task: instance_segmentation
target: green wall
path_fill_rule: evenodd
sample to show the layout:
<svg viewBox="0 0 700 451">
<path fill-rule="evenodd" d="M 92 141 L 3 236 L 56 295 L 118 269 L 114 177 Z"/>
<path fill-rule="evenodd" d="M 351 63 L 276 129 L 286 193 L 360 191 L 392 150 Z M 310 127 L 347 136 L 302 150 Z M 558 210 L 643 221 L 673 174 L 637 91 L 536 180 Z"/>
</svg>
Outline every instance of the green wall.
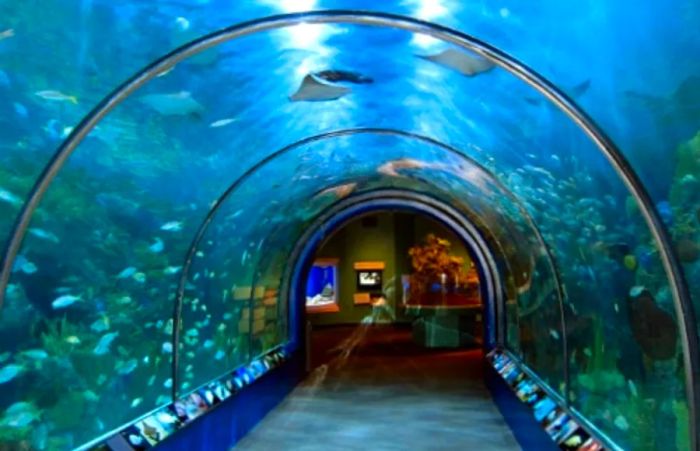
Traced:
<svg viewBox="0 0 700 451">
<path fill-rule="evenodd" d="M 402 297 L 401 274 L 410 274 L 411 267 L 408 249 L 422 240 L 431 232 L 452 242 L 452 254 L 465 257 L 465 261 L 469 261 L 468 252 L 457 236 L 448 229 L 429 218 L 413 214 L 401 213 L 380 213 L 373 215 L 378 219 L 376 227 L 364 227 L 360 218 L 351 222 L 328 238 L 321 246 L 316 255 L 319 258 L 339 258 L 338 291 L 339 312 L 310 314 L 309 319 L 315 325 L 353 324 L 372 314 L 372 307 L 368 305 L 355 305 L 353 297 L 356 291 L 356 279 L 354 263 L 358 261 L 384 261 L 386 266 L 383 275 L 385 294 L 389 305 L 396 315 L 396 322 L 410 322 L 412 318 L 402 314 L 401 302 Z"/>
</svg>

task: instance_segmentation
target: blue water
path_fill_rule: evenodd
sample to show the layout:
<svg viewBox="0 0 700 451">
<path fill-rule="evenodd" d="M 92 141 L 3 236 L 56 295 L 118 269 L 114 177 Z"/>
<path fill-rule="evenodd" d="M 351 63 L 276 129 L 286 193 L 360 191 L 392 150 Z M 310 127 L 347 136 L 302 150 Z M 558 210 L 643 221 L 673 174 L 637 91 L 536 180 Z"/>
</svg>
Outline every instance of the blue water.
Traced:
<svg viewBox="0 0 700 451">
<path fill-rule="evenodd" d="M 427 59 L 451 46 L 404 30 L 346 24 L 296 26 L 257 33 L 206 50 L 147 83 L 107 115 L 73 153 L 44 196 L 31 221 L 5 294 L 0 331 L 0 442 L 30 441 L 36 449 L 63 449 L 81 445 L 168 402 L 173 301 L 185 269 L 180 391 L 188 391 L 286 341 L 286 308 L 280 282 L 296 239 L 318 214 L 338 199 L 379 188 L 396 187 L 430 195 L 454 206 L 476 222 L 494 249 L 508 297 L 508 346 L 598 428 L 626 449 L 688 449 L 688 440 L 681 343 L 674 299 L 655 239 L 627 187 L 583 131 L 538 92 L 499 66 L 470 77 Z M 694 1 L 652 2 L 473 2 L 417 1 L 382 2 L 381 9 L 455 28 L 498 47 L 546 77 L 579 104 L 615 142 L 642 181 L 675 244 L 696 309 L 700 304 L 700 136 L 700 42 L 700 4 Z M 343 8 L 378 10 L 377 2 L 350 1 L 248 2 L 194 1 L 113 2 L 86 1 L 0 2 L 0 236 L 7 240 L 26 195 L 60 143 L 100 100 L 135 72 L 176 47 L 216 29 L 250 19 L 312 9 Z M 285 145 L 330 131 L 376 127 L 301 145 L 261 166 L 226 198 L 196 247 L 190 268 L 184 266 L 188 248 L 214 201 L 244 172 Z M 373 83 L 327 83 L 343 94 L 333 101 L 290 101 L 306 75 L 324 70 L 348 70 L 373 79 Z M 455 147 L 457 153 L 400 132 L 409 132 Z M 568 393 L 564 393 L 565 366 L 570 371 Z"/>
</svg>

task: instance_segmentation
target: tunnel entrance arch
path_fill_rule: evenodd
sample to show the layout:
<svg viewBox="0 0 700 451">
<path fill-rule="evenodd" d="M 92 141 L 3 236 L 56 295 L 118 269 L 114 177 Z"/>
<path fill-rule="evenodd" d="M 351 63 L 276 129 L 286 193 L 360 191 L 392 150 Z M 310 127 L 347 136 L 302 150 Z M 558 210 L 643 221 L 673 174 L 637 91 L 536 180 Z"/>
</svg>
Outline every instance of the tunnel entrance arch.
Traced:
<svg viewBox="0 0 700 451">
<path fill-rule="evenodd" d="M 474 225 L 451 207 L 435 199 L 407 191 L 393 190 L 380 190 L 347 199 L 338 203 L 318 218 L 297 243 L 290 259 L 289 270 L 285 273 L 282 292 L 286 293 L 289 306 L 289 335 L 294 341 L 294 346 L 304 347 L 305 319 L 305 283 L 316 252 L 325 238 L 361 215 L 387 211 L 417 213 L 428 217 L 443 225 L 458 236 L 474 259 L 479 277 L 480 296 L 484 306 L 484 345 L 489 348 L 496 343 L 497 317 L 503 314 L 504 296 L 503 289 L 504 283 L 500 275 L 494 258 L 482 235 Z"/>
</svg>

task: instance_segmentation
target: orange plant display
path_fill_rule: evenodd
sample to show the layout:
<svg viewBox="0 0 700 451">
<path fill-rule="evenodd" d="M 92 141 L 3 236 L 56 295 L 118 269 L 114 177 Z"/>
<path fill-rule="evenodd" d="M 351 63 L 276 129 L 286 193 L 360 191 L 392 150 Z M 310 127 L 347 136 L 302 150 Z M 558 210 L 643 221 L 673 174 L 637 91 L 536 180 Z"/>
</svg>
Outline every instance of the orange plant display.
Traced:
<svg viewBox="0 0 700 451">
<path fill-rule="evenodd" d="M 475 272 L 473 268 L 466 269 L 464 258 L 458 256 L 450 255 L 451 243 L 447 240 L 429 233 L 424 244 L 414 246 L 409 249 L 409 254 L 414 272 L 411 276 L 410 291 L 410 303 L 428 304 L 445 303 L 445 294 L 448 290 L 453 294 L 461 289 L 466 290 L 468 286 L 475 278 Z M 440 290 L 430 289 L 438 285 Z"/>
</svg>

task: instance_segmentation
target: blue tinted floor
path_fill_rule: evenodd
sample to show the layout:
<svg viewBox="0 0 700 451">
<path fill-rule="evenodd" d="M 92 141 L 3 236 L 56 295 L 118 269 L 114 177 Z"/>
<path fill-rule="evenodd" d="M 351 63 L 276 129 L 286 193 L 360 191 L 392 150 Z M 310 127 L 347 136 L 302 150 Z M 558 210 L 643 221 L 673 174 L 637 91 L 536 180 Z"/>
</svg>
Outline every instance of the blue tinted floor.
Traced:
<svg viewBox="0 0 700 451">
<path fill-rule="evenodd" d="M 327 362 L 317 366 L 308 379 L 301 385 L 237 445 L 236 450 L 401 450 L 450 450 L 459 449 L 504 450 L 521 449 L 493 402 L 483 382 L 480 350 L 440 351 L 427 350 L 412 343 L 409 330 L 386 327 L 364 327 L 344 331 L 344 340 L 339 340 L 339 330 L 323 330 L 314 333 L 314 342 L 341 342 L 337 348 L 319 357 Z"/>
</svg>

